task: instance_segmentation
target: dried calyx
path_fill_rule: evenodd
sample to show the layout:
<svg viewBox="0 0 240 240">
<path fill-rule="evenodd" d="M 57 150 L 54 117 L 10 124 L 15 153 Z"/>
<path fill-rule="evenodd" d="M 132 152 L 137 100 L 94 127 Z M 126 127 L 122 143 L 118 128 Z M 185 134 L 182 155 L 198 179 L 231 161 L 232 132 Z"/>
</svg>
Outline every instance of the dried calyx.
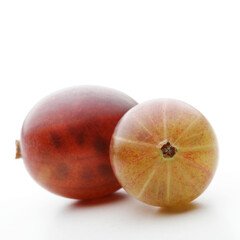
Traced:
<svg viewBox="0 0 240 240">
<path fill-rule="evenodd" d="M 168 142 L 162 146 L 161 149 L 162 153 L 164 158 L 171 158 L 176 154 L 177 150 L 177 149 L 170 144 L 170 142 Z"/>
</svg>

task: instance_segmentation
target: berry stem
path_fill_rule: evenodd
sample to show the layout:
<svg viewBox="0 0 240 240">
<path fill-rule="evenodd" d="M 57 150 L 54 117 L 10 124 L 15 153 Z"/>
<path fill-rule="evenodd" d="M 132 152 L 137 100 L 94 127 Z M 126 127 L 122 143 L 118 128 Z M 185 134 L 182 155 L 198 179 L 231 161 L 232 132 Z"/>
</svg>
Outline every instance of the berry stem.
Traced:
<svg viewBox="0 0 240 240">
<path fill-rule="evenodd" d="M 15 141 L 16 147 L 16 152 L 15 159 L 17 159 L 22 158 L 20 145 L 20 141 L 18 140 Z"/>
</svg>

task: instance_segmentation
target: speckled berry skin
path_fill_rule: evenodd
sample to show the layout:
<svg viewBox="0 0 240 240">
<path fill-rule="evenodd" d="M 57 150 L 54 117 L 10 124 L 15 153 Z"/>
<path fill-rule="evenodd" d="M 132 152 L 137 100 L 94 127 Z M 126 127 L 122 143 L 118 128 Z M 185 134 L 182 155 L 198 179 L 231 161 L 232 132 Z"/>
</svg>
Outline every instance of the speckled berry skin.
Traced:
<svg viewBox="0 0 240 240">
<path fill-rule="evenodd" d="M 27 116 L 23 124 L 20 143 L 22 157 L 27 168 L 32 177 L 42 186 L 52 192 L 65 197 L 84 200 L 98 198 L 109 194 L 119 189 L 120 185 L 116 179 L 111 168 L 109 157 L 109 147 L 112 134 L 116 125 L 125 112 L 137 104 L 133 99 L 118 91 L 103 87 L 87 86 L 82 86 L 68 89 L 57 92 L 45 98 L 34 107 Z"/>
<path fill-rule="evenodd" d="M 197 198 L 208 186 L 214 174 L 217 165 L 218 157 L 218 152 L 217 141 L 213 130 L 206 118 L 197 110 L 191 106 L 179 100 L 167 99 L 157 99 L 137 105 L 127 112 L 119 122 L 112 137 L 110 152 L 111 163 L 116 176 L 123 187 L 127 192 L 139 200 L 151 205 L 167 207 L 181 206 Z"/>
</svg>

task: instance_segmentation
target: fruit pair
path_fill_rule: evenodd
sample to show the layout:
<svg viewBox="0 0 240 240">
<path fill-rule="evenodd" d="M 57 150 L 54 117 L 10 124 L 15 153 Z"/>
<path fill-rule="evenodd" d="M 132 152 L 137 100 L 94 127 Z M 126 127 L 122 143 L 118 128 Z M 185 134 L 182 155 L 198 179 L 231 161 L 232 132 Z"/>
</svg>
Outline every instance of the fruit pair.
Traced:
<svg viewBox="0 0 240 240">
<path fill-rule="evenodd" d="M 171 206 L 184 204 L 198 197 L 208 185 L 215 171 L 217 159 L 217 145 L 214 133 L 208 122 L 200 112 L 187 104 L 176 100 L 162 99 L 150 101 L 142 104 L 137 104 L 133 99 L 122 93 L 108 88 L 88 86 L 83 86 L 60 91 L 44 99 L 33 108 L 27 116 L 23 124 L 19 151 L 31 176 L 43 187 L 55 193 L 66 197 L 78 199 L 93 199 L 107 195 L 119 189 L 121 184 L 125 190 L 138 199 L 149 204 L 160 206 Z"/>
</svg>

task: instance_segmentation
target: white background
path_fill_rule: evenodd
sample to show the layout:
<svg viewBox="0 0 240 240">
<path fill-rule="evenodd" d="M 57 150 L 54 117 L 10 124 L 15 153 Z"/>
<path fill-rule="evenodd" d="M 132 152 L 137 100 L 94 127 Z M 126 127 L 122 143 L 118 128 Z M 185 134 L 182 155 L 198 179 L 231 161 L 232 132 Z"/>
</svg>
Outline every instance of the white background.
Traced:
<svg viewBox="0 0 240 240">
<path fill-rule="evenodd" d="M 45 240 L 80 239 L 232 239 L 240 239 L 240 136 L 240 83 L 240 0 L 162 1 L 106 0 L 67 1 L 37 0 L 0 0 L 0 121 L 0 239 L 6 240 L 23 239 Z M 189 103 L 201 111 L 211 123 L 218 137 L 220 152 L 220 161 L 215 177 L 210 186 L 199 198 L 180 212 L 169 212 L 164 209 L 148 206 L 127 195 L 123 190 L 105 199 L 84 203 L 59 197 L 48 192 L 37 185 L 28 174 L 21 159 L 14 160 L 15 149 L 14 142 L 19 137 L 23 120 L 30 109 L 42 98 L 52 92 L 67 87 L 82 84 L 103 85 L 123 91 L 140 102 L 154 98 L 164 97 L 177 98 Z"/>
</svg>

